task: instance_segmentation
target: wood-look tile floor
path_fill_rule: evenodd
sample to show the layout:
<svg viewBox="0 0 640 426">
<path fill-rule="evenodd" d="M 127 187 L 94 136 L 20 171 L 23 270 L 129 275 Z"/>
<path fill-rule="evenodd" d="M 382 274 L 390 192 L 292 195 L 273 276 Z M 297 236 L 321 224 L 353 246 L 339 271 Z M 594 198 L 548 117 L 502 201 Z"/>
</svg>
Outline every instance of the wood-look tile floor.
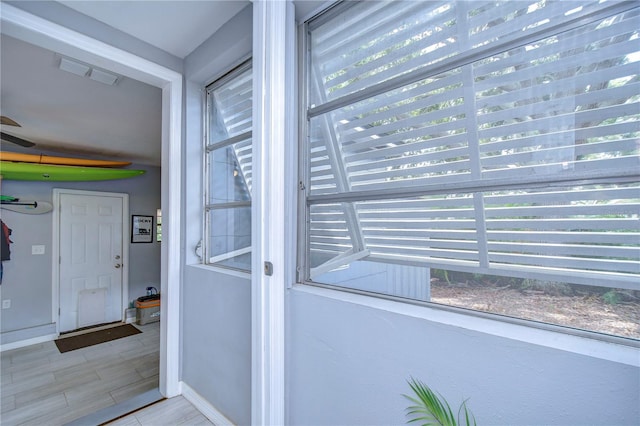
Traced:
<svg viewBox="0 0 640 426">
<path fill-rule="evenodd" d="M 158 386 L 159 364 L 159 322 L 138 326 L 143 332 L 139 334 L 60 354 L 53 341 L 2 352 L 0 362 L 0 395 L 1 399 L 0 422 L 1 426 L 18 425 L 62 425 L 104 408 L 114 405 Z"/>
<path fill-rule="evenodd" d="M 168 426 L 186 425 L 193 426 L 214 425 L 190 403 L 180 395 L 173 398 L 164 400 L 109 423 L 106 424 L 109 426 Z"/>
</svg>

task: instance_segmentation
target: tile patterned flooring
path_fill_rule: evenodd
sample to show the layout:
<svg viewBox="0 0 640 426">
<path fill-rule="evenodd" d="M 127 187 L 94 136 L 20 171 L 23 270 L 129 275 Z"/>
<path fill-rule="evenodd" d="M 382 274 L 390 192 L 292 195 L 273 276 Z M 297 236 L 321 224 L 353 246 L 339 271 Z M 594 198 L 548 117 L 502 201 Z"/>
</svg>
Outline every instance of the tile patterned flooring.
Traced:
<svg viewBox="0 0 640 426">
<path fill-rule="evenodd" d="M 108 426 L 153 426 L 166 425 L 213 426 L 212 423 L 182 396 L 178 396 L 170 399 L 166 399 L 153 405 L 140 410 L 109 423 Z"/>
<path fill-rule="evenodd" d="M 2 352 L 0 362 L 0 395 L 1 399 L 0 422 L 3 426 L 16 425 L 63 425 L 86 415 L 121 402 L 135 395 L 157 387 L 159 370 L 159 322 L 138 326 L 144 333 L 61 354 L 52 341 Z M 131 424 L 152 424 L 132 422 Z"/>
</svg>

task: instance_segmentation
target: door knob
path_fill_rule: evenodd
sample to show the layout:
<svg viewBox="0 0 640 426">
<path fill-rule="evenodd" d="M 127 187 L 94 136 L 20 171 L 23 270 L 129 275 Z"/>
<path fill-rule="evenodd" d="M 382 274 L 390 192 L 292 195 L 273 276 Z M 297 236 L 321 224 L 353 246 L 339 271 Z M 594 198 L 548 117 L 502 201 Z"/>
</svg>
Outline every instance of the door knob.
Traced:
<svg viewBox="0 0 640 426">
<path fill-rule="evenodd" d="M 121 266 L 121 264 L 117 264 L 116 263 L 115 268 L 120 268 Z"/>
</svg>

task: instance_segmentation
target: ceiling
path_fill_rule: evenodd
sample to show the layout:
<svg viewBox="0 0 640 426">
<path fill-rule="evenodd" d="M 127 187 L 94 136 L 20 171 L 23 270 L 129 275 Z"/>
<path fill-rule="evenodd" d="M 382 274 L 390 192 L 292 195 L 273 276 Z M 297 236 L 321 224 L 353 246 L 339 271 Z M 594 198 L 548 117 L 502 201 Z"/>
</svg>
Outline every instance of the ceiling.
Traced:
<svg viewBox="0 0 640 426">
<path fill-rule="evenodd" d="M 58 1 L 62 4 L 168 52 L 180 58 L 184 58 L 208 38 L 227 21 L 249 4 L 249 0 L 222 1 L 96 1 L 72 0 L 74 1 Z"/>
<path fill-rule="evenodd" d="M 18 122 L 22 127 L 2 126 L 2 131 L 36 143 L 36 147 L 22 149 L 16 145 L 3 141 L 2 149 L 35 153 L 43 151 L 80 156 L 97 156 L 131 161 L 138 164 L 159 166 L 161 153 L 161 92 L 158 88 L 121 76 L 115 85 L 107 85 L 58 69 L 62 55 L 2 34 L 1 41 L 1 114 Z M 65 6 L 142 40 L 183 59 L 226 22 L 247 5 L 249 1 L 59 1 Z"/>
</svg>

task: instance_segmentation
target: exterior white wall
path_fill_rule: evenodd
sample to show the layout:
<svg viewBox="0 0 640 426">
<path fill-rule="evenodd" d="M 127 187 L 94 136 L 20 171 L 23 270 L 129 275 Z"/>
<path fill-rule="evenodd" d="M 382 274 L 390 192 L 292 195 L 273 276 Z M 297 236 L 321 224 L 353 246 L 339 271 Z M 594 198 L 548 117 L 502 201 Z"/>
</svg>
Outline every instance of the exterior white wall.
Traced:
<svg viewBox="0 0 640 426">
<path fill-rule="evenodd" d="M 553 347 L 554 341 L 562 341 L 566 336 L 548 333 L 548 344 L 536 344 L 398 313 L 365 304 L 368 297 L 356 296 L 348 298 L 330 290 L 295 287 L 289 293 L 288 348 L 288 388 L 289 424 L 310 425 L 386 425 L 406 423 L 405 410 L 409 403 L 402 395 L 411 393 L 406 379 L 413 377 L 421 380 L 443 395 L 455 410 L 464 399 L 469 398 L 468 405 L 476 417 L 478 424 L 505 425 L 543 424 L 548 425 L 626 425 L 637 424 L 640 419 L 640 367 L 632 362 L 617 362 Z M 630 350 L 603 343 L 607 351 Z M 523 337 L 529 331 L 523 326 Z M 497 322 L 499 328 L 507 325 Z"/>
<path fill-rule="evenodd" d="M 430 301 L 430 268 L 406 265 L 401 265 L 378 262 L 362 261 L 355 261 L 345 266 L 318 276 L 314 281 L 352 289 L 368 291 L 394 296 L 410 298 L 415 300 Z"/>
</svg>

